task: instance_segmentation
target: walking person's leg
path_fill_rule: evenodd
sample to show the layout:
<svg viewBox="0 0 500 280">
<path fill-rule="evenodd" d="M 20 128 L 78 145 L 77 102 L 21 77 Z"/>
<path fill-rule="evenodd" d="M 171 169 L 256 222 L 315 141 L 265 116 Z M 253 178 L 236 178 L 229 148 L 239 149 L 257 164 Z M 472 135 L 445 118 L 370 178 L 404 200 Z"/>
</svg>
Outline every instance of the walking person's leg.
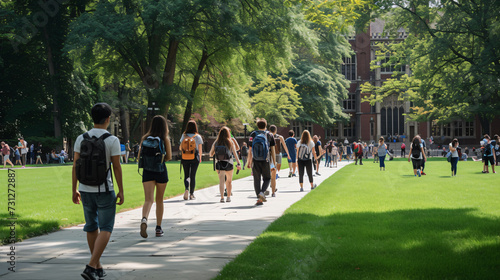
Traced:
<svg viewBox="0 0 500 280">
<path fill-rule="evenodd" d="M 191 162 L 190 167 L 190 189 L 190 199 L 194 199 L 194 193 L 196 185 L 196 176 L 197 170 L 199 166 L 200 162 L 197 160 L 195 160 Z"/>
<path fill-rule="evenodd" d="M 157 218 L 156 227 L 156 237 L 160 237 L 163 236 L 163 231 L 161 228 L 164 210 L 164 205 L 163 201 L 167 183 L 156 183 L 156 196 L 155 200 L 156 204 L 156 220 Z"/>
<path fill-rule="evenodd" d="M 260 162 L 254 161 L 253 164 L 252 168 L 254 183 L 254 190 L 256 194 L 257 198 L 262 191 L 261 186 L 262 167 Z"/>
<path fill-rule="evenodd" d="M 191 169 L 191 165 L 190 161 L 184 160 L 182 161 L 181 162 L 183 167 L 184 173 L 184 181 L 185 191 L 183 197 L 184 200 L 188 200 L 189 196 L 190 185 L 191 181 L 190 174 Z"/>
<path fill-rule="evenodd" d="M 147 238 L 148 236 L 146 229 L 147 231 L 147 222 L 151 207 L 154 201 L 154 191 L 156 183 L 156 181 L 145 181 L 147 182 L 143 182 L 144 193 L 145 197 L 145 201 L 143 205 L 142 212 L 141 229 L 140 234 L 143 238 Z"/>
<path fill-rule="evenodd" d="M 304 171 L 305 165 L 304 161 L 299 160 L 298 162 L 298 166 L 299 180 L 300 190 L 303 191 L 303 183 Z"/>
<path fill-rule="evenodd" d="M 226 172 L 226 183 L 227 195 L 226 202 L 231 202 L 232 186 L 233 170 Z"/>
<path fill-rule="evenodd" d="M 310 184 L 311 185 L 311 189 L 313 189 L 315 188 L 313 184 L 312 167 L 312 163 L 313 165 L 312 161 L 306 161 L 305 164 L 306 171 L 308 175 Z"/>
<path fill-rule="evenodd" d="M 224 201 L 224 194 L 225 186 L 226 176 L 226 172 L 222 170 L 218 170 L 219 182 L 219 189 L 221 198 L 220 201 L 222 204 Z M 230 195 L 228 192 L 228 196 Z"/>
</svg>

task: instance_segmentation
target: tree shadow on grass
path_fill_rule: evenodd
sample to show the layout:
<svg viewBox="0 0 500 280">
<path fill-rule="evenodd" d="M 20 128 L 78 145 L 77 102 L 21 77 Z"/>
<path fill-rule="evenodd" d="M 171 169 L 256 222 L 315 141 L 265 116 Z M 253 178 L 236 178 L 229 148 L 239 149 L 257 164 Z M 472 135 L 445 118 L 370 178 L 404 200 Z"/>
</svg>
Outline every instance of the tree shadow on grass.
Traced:
<svg viewBox="0 0 500 280">
<path fill-rule="evenodd" d="M 374 213 L 367 212 L 338 214 L 327 216 L 319 216 L 308 214 L 286 214 L 276 221 L 249 247 L 232 263 L 225 268 L 218 279 L 222 279 L 226 276 L 239 278 L 245 275 L 264 275 L 268 278 L 293 279 L 499 279 L 500 271 L 500 218 L 478 217 L 472 209 L 421 209 Z M 265 257 L 266 262 L 254 262 L 260 257 Z"/>
<path fill-rule="evenodd" d="M 0 216 L 0 245 L 8 244 L 12 243 L 14 233 L 16 242 L 32 237 L 40 235 L 49 233 L 55 231 L 60 227 L 59 223 L 55 220 L 49 221 L 43 221 L 32 219 L 27 219 L 20 216 L 14 216 L 18 219 L 12 220 L 12 216 L 7 213 L 2 213 Z"/>
</svg>

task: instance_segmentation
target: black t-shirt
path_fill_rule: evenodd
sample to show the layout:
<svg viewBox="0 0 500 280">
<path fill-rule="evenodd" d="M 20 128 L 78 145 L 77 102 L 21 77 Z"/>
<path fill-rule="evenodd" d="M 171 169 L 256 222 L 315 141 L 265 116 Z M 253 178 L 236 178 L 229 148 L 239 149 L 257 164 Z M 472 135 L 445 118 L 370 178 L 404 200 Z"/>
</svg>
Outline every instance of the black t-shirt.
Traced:
<svg viewBox="0 0 500 280">
<path fill-rule="evenodd" d="M 267 131 L 266 130 L 266 134 L 269 144 L 270 148 L 271 147 L 276 145 L 275 142 L 273 135 Z M 249 147 L 252 147 L 253 141 L 253 140 L 257 135 L 262 133 L 262 131 L 254 131 L 250 134 L 249 143 Z"/>
<path fill-rule="evenodd" d="M 315 144 L 315 151 L 317 156 L 319 157 L 320 155 L 320 149 L 319 149 L 322 144 L 321 141 L 318 140 Z"/>
</svg>

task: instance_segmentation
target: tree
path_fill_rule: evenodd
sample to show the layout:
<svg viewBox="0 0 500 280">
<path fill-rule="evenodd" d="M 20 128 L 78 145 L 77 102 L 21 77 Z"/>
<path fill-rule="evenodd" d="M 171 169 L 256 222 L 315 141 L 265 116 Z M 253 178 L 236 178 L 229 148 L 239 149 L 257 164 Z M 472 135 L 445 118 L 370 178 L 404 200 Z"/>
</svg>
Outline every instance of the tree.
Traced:
<svg viewBox="0 0 500 280">
<path fill-rule="evenodd" d="M 404 42 L 382 47 L 382 52 L 387 52 L 394 57 L 392 63 L 402 59 L 410 64 L 412 75 L 408 77 L 403 76 L 398 82 L 391 80 L 378 89 L 368 86 L 363 87 L 363 92 L 376 92 L 376 99 L 372 94 L 371 103 L 397 91 L 400 97 L 414 102 L 413 112 L 408 116 L 414 120 L 435 120 L 439 122 L 448 122 L 457 118 L 471 119 L 475 116 L 479 117 L 484 133 L 489 133 L 489 123 L 499 110 L 500 69 L 500 2 L 492 0 L 464 1 L 453 1 L 377 1 L 387 9 L 392 5 L 396 5 L 389 16 L 392 31 L 402 27 L 412 32 Z"/>
</svg>

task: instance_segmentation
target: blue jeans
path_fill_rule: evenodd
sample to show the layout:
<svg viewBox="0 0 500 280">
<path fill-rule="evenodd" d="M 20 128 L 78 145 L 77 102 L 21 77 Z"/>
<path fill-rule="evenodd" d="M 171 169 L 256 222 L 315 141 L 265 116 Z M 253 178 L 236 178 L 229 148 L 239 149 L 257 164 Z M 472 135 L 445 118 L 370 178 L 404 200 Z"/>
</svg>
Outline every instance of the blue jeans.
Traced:
<svg viewBox="0 0 500 280">
<path fill-rule="evenodd" d="M 387 156 L 383 155 L 385 156 L 379 156 L 380 169 L 381 168 L 383 168 L 381 167 L 385 168 L 385 157 Z"/>
<path fill-rule="evenodd" d="M 331 160 L 331 158 L 329 154 L 327 152 L 326 154 L 325 163 L 325 167 L 326 167 L 330 164 Z"/>
<path fill-rule="evenodd" d="M 83 206 L 84 214 L 86 223 L 84 227 L 84 232 L 92 232 L 100 228 L 101 231 L 105 231 L 112 232 L 114 227 L 115 218 L 116 210 L 116 196 L 114 191 L 110 191 L 109 193 L 105 192 L 97 193 L 81 192 L 81 199 Z"/>
<path fill-rule="evenodd" d="M 451 170 L 454 176 L 455 174 L 456 176 L 457 170 L 457 164 L 459 160 L 459 157 L 452 157 L 450 162 L 451 164 Z"/>
</svg>

